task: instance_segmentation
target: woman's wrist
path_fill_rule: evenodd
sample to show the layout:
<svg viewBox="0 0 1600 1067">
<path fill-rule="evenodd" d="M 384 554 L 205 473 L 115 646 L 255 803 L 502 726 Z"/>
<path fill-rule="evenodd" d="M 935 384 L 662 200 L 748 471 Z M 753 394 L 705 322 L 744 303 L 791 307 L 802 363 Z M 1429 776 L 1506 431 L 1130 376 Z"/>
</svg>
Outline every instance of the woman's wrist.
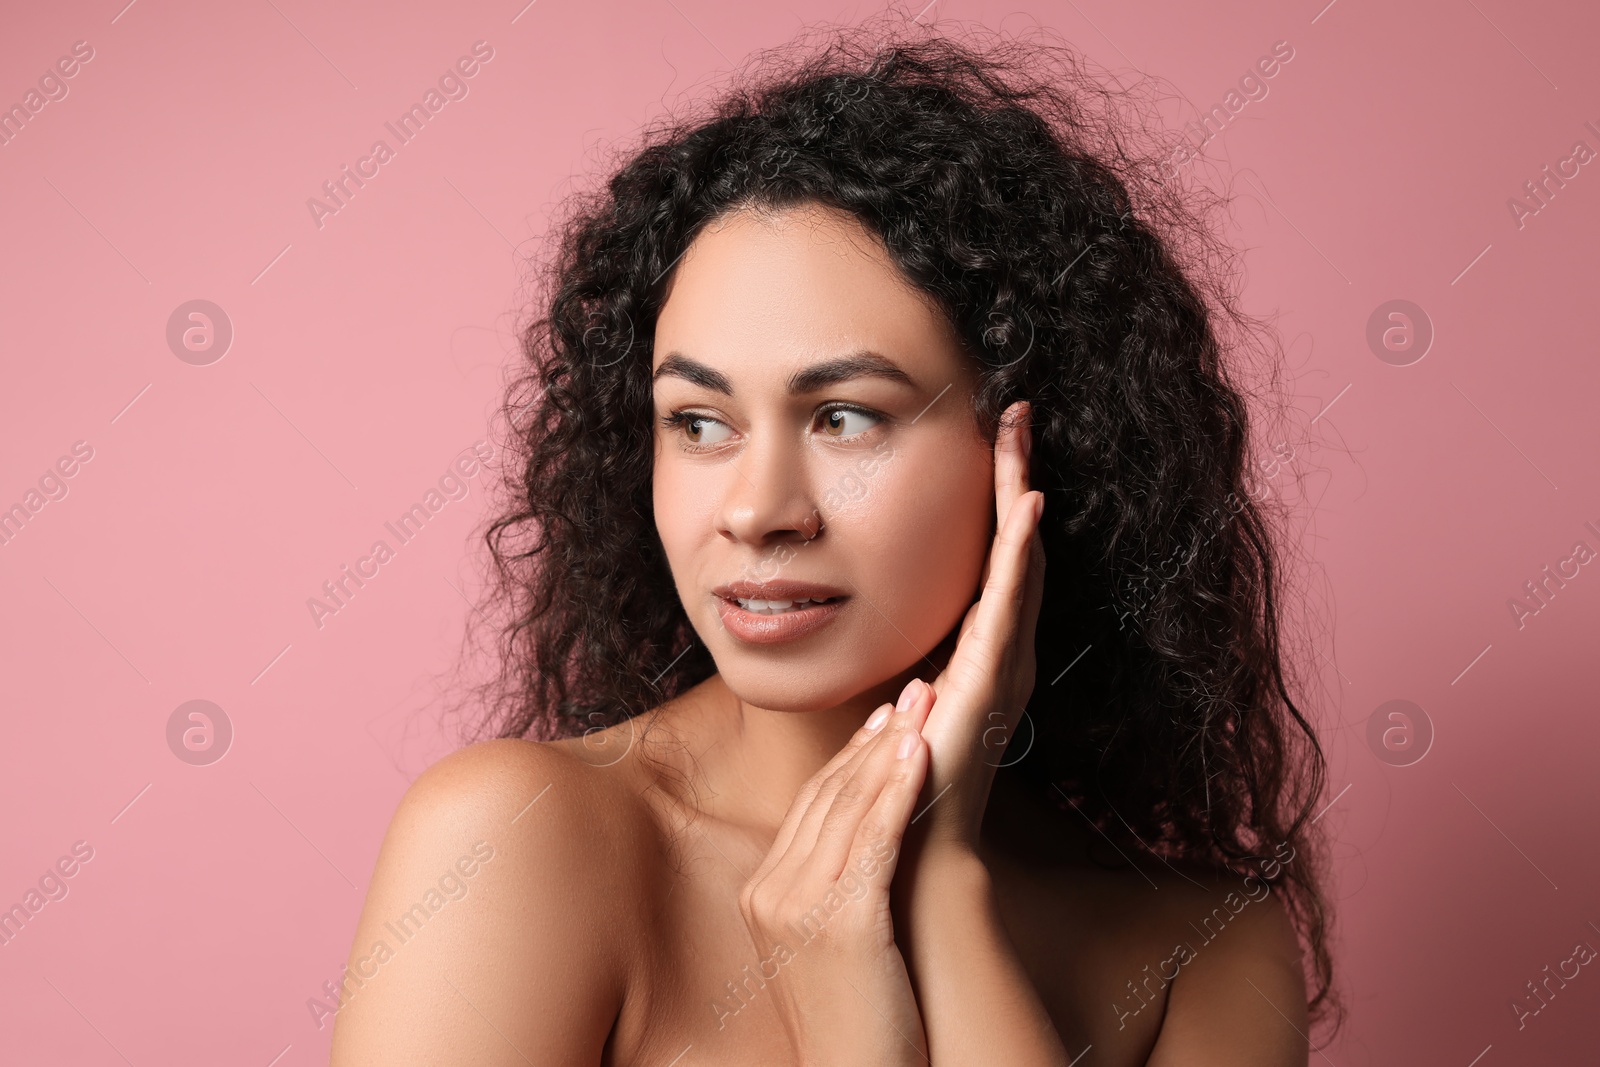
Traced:
<svg viewBox="0 0 1600 1067">
<path fill-rule="evenodd" d="M 914 823 L 907 828 L 902 843 L 906 859 L 922 862 L 958 873 L 975 865 L 986 868 L 979 855 L 978 840 L 981 824 L 981 814 L 975 819 L 940 821 L 933 818 L 939 806 L 949 800 L 947 796 L 925 809 Z"/>
<path fill-rule="evenodd" d="M 897 925 L 897 941 L 904 941 L 899 929 L 903 921 L 918 921 L 932 913 L 951 909 L 969 912 L 975 906 L 986 906 L 992 903 L 992 881 L 989 869 L 975 848 L 966 842 L 940 834 L 908 834 L 903 844 L 903 856 L 890 894 Z"/>
</svg>

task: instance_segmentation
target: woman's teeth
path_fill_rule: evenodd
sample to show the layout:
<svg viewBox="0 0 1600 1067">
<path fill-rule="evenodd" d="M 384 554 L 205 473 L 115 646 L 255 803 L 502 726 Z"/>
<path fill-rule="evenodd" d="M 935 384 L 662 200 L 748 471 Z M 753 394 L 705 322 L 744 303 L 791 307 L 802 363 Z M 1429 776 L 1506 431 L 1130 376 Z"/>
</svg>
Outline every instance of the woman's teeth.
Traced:
<svg viewBox="0 0 1600 1067">
<path fill-rule="evenodd" d="M 746 610 L 758 614 L 772 614 L 781 613 L 806 607 L 812 604 L 820 604 L 830 602 L 833 598 L 805 598 L 794 600 L 762 600 L 735 598 L 737 603 Z"/>
</svg>

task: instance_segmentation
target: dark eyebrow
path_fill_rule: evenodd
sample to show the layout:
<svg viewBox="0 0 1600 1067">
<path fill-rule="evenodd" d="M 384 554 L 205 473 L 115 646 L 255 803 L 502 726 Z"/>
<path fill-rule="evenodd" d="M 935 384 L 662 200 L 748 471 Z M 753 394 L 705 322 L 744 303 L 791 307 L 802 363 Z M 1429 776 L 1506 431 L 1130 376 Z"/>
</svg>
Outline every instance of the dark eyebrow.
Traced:
<svg viewBox="0 0 1600 1067">
<path fill-rule="evenodd" d="M 652 382 L 668 376 L 679 377 L 691 383 L 729 396 L 733 395 L 733 388 L 728 378 L 716 370 L 696 361 L 674 353 L 667 356 L 652 376 Z"/>
<path fill-rule="evenodd" d="M 798 371 L 789 379 L 788 389 L 791 394 L 813 392 L 828 386 L 859 377 L 879 377 L 915 388 L 913 380 L 893 362 L 874 352 L 865 351 L 854 354 L 822 361 Z M 669 376 L 679 377 L 692 383 L 729 396 L 733 394 L 731 382 L 721 373 L 692 359 L 674 353 L 668 355 L 654 373 L 652 381 Z"/>
</svg>

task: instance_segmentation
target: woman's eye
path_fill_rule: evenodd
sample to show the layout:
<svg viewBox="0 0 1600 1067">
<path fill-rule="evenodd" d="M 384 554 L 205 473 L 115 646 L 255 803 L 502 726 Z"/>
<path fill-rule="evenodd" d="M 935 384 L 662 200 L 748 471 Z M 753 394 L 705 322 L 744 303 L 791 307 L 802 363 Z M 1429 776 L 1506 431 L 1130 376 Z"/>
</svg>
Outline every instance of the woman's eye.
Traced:
<svg viewBox="0 0 1600 1067">
<path fill-rule="evenodd" d="M 683 423 L 685 435 L 691 443 L 702 445 L 711 445 L 726 439 L 729 429 L 718 421 L 704 417 L 692 415 L 685 415 Z"/>
<path fill-rule="evenodd" d="M 880 421 L 877 417 L 864 412 L 846 408 L 834 408 L 828 410 L 824 417 L 823 424 L 825 431 L 830 435 L 842 437 L 852 436 L 870 429 Z"/>
</svg>

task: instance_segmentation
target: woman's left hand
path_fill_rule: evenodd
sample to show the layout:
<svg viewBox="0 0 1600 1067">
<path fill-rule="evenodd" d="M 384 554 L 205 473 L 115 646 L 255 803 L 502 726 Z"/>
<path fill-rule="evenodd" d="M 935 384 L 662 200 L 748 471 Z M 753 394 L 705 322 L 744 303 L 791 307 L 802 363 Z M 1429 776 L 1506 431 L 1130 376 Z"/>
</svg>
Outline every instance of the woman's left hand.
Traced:
<svg viewBox="0 0 1600 1067">
<path fill-rule="evenodd" d="M 995 447 L 996 534 L 985 565 L 980 599 L 966 612 L 950 659 L 931 685 L 914 678 L 900 695 L 921 713 L 921 704 L 933 703 L 921 733 L 929 744 L 931 761 L 921 803 L 927 804 L 914 829 L 923 844 L 954 845 L 974 853 L 996 768 L 1001 764 L 1007 743 L 1016 731 L 1035 682 L 1034 638 L 1043 595 L 1044 549 L 1038 531 L 1045 495 L 1029 489 L 1029 462 L 1031 454 L 1031 405 L 1021 401 L 1007 409 Z"/>
</svg>

